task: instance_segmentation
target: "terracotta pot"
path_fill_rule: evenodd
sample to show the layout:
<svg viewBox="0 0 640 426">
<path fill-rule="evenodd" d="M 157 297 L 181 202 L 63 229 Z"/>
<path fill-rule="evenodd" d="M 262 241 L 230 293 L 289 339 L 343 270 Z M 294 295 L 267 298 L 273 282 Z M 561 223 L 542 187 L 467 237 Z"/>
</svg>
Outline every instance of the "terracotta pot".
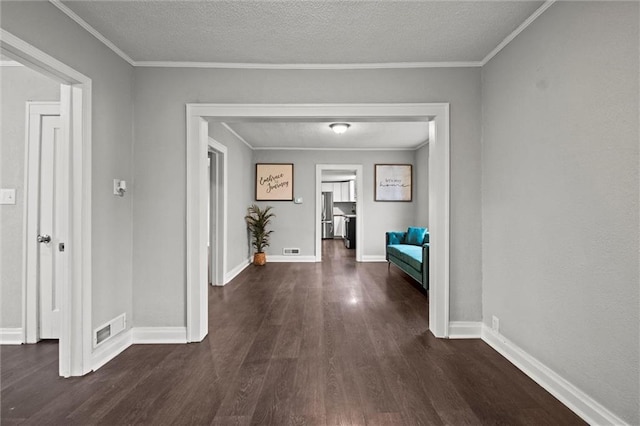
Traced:
<svg viewBox="0 0 640 426">
<path fill-rule="evenodd" d="M 263 252 L 257 252 L 259 253 L 255 253 L 253 259 L 253 264 L 255 265 L 262 266 L 266 264 L 266 254 Z"/>
</svg>

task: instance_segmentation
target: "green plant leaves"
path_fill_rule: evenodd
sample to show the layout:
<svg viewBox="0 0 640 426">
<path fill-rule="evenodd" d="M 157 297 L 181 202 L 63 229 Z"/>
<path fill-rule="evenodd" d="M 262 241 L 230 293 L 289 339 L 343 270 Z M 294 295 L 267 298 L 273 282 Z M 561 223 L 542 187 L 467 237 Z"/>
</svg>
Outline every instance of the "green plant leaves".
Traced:
<svg viewBox="0 0 640 426">
<path fill-rule="evenodd" d="M 265 247 L 269 247 L 269 242 L 270 234 L 274 231 L 272 230 L 266 231 L 267 225 L 271 224 L 271 219 L 276 216 L 272 211 L 272 206 L 267 206 L 263 209 L 256 204 L 252 204 L 247 210 L 247 215 L 244 217 L 248 228 L 252 235 L 252 245 L 256 250 L 258 252 L 263 252 Z"/>
</svg>

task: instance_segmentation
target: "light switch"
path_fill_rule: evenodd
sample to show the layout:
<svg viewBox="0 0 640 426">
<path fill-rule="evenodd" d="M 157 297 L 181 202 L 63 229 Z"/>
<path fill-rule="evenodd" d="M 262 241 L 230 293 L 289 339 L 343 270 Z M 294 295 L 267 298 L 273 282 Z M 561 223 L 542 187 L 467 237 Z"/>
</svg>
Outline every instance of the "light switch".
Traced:
<svg viewBox="0 0 640 426">
<path fill-rule="evenodd" d="M 298 198 L 294 198 L 294 203 L 297 204 L 302 204 L 303 202 L 303 198 L 301 197 L 296 197 Z"/>
<path fill-rule="evenodd" d="M 0 189 L 0 204 L 3 205 L 15 205 L 16 203 L 16 190 L 14 189 L 10 189 L 2 188 L 4 189 Z"/>
</svg>

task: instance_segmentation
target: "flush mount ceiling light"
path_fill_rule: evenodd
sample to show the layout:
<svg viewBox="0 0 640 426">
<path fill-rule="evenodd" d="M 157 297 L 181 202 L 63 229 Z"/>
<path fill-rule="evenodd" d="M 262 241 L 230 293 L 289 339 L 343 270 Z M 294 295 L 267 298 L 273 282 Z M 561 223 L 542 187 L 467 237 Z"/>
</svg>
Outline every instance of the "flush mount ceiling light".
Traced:
<svg viewBox="0 0 640 426">
<path fill-rule="evenodd" d="M 350 126 L 350 124 L 346 123 L 334 123 L 329 125 L 330 128 L 337 134 L 341 134 L 345 133 Z"/>
</svg>

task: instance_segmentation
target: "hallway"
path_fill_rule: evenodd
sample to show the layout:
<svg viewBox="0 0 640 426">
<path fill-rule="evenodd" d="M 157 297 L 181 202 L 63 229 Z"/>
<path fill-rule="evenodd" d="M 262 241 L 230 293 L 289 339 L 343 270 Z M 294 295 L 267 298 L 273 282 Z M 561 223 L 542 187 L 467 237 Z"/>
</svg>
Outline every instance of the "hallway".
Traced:
<svg viewBox="0 0 640 426">
<path fill-rule="evenodd" d="M 268 263 L 263 267 L 251 266 L 226 287 L 210 287 L 210 333 L 203 343 L 184 345 L 134 345 L 95 373 L 80 378 L 62 379 L 57 376 L 57 344 L 2 346 L 2 424 L 203 424 L 226 425 L 270 424 L 364 425 L 423 424 L 583 424 L 580 419 L 481 340 L 435 340 L 428 331 L 427 299 L 399 270 L 384 263 L 356 263 L 335 245 L 332 250 L 325 245 L 327 260 L 321 263 Z"/>
</svg>

